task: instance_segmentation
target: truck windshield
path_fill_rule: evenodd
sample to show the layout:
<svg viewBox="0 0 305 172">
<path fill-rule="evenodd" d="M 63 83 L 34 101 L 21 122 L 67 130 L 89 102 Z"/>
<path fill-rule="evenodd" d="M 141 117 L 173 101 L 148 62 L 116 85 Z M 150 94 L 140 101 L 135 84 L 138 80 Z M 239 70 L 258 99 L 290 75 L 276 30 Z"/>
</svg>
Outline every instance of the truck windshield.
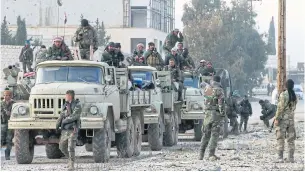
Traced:
<svg viewBox="0 0 305 172">
<path fill-rule="evenodd" d="M 136 87 L 142 88 L 144 86 L 150 86 L 148 85 L 152 84 L 152 76 L 153 76 L 152 72 L 142 71 L 135 71 L 131 72 L 131 73 L 133 81 L 133 85 L 138 86 Z"/>
<path fill-rule="evenodd" d="M 99 67 L 95 67 L 71 66 L 65 66 L 63 67 L 47 67 L 39 68 L 37 72 L 36 79 L 36 84 L 52 83 L 63 82 L 75 82 L 96 83 L 102 83 L 102 71 Z"/>
<path fill-rule="evenodd" d="M 184 86 L 190 86 L 188 87 L 198 88 L 198 78 L 197 77 L 193 77 L 190 75 L 185 75 L 184 78 Z"/>
</svg>

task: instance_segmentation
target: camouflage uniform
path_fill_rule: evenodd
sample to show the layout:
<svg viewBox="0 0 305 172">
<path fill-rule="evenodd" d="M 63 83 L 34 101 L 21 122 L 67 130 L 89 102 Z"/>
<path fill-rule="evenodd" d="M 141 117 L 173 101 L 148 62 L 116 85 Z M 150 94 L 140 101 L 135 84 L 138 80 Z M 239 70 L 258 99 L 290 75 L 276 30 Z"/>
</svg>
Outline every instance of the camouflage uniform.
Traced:
<svg viewBox="0 0 305 172">
<path fill-rule="evenodd" d="M 124 61 L 124 56 L 120 56 L 114 51 L 109 51 L 105 50 L 102 55 L 102 57 L 101 61 L 106 63 L 110 66 L 120 67 L 118 66 L 120 66 L 120 62 Z"/>
<path fill-rule="evenodd" d="M 239 129 L 241 133 L 241 130 L 243 123 L 244 125 L 244 132 L 248 131 L 247 130 L 247 126 L 249 118 L 252 114 L 252 107 L 250 103 L 247 99 L 244 99 L 240 104 L 241 108 L 240 113 L 240 122 Z"/>
<path fill-rule="evenodd" d="M 35 57 L 36 55 L 36 65 L 42 62 L 47 60 L 47 52 L 48 52 L 46 48 L 42 48 L 36 53 Z"/>
<path fill-rule="evenodd" d="M 230 125 L 232 128 L 231 132 L 235 134 L 238 134 L 238 121 L 237 121 L 239 110 L 238 108 L 239 106 L 235 97 L 231 96 L 227 99 L 226 103 L 225 108 L 226 106 L 226 112 L 227 116 L 230 120 Z"/>
<path fill-rule="evenodd" d="M 10 84 L 8 84 L 8 87 L 12 92 L 13 99 L 18 100 L 17 95 L 18 97 L 17 90 L 17 78 L 18 74 L 20 71 L 20 69 L 16 67 L 10 66 L 7 68 L 3 69 L 3 72 L 5 75 L 4 79 L 9 80 Z"/>
<path fill-rule="evenodd" d="M 54 45 L 48 49 L 47 54 L 47 59 L 50 60 L 73 60 L 71 52 L 67 45 L 66 46 L 63 42 L 62 45 L 59 47 L 58 47 Z"/>
<path fill-rule="evenodd" d="M 278 120 L 278 124 L 276 128 L 277 148 L 279 152 L 279 159 L 283 159 L 284 143 L 286 137 L 287 140 L 289 153 L 288 157 L 290 162 L 293 162 L 293 156 L 295 149 L 295 145 L 296 133 L 294 123 L 294 112 L 296 108 L 297 100 L 293 102 L 292 100 L 289 104 L 289 96 L 288 91 L 285 91 L 280 94 L 279 101 L 276 112 L 275 119 Z"/>
<path fill-rule="evenodd" d="M 162 66 L 163 67 L 164 66 L 164 62 L 160 54 L 155 50 L 151 51 L 153 50 L 147 50 L 146 52 L 145 50 L 144 56 L 143 54 L 145 62 L 144 63 L 148 65 L 156 68 L 160 70 Z"/>
<path fill-rule="evenodd" d="M 7 102 L 3 100 L 1 103 L 1 145 L 2 145 L 6 144 L 5 155 L 6 160 L 8 160 L 10 159 L 10 155 L 11 149 L 13 144 L 12 141 L 14 134 L 13 130 L 8 129 L 8 121 L 10 118 L 12 106 L 15 102 L 12 100 L 11 100 L 8 102 Z"/>
<path fill-rule="evenodd" d="M 79 48 L 81 57 L 81 59 L 85 59 L 89 60 L 90 58 L 90 44 L 92 47 L 94 52 L 95 51 L 98 49 L 97 46 L 98 41 L 97 38 L 97 34 L 95 30 L 91 25 L 83 27 L 82 26 L 78 28 L 74 36 L 74 41 L 80 43 L 78 44 Z"/>
<path fill-rule="evenodd" d="M 75 150 L 77 137 L 77 133 L 79 126 L 80 121 L 80 117 L 82 109 L 80 104 L 78 100 L 74 100 L 70 103 L 66 102 L 63 106 L 60 117 L 58 119 L 56 125 L 56 129 L 58 130 L 60 125 L 61 127 L 61 135 L 59 144 L 59 148 L 64 155 L 69 158 L 69 170 L 74 170 L 75 154 Z"/>
<path fill-rule="evenodd" d="M 178 91 L 178 100 L 181 101 L 182 99 L 182 92 L 184 85 L 183 87 L 181 72 L 178 67 L 174 66 L 175 67 L 171 67 L 170 65 L 167 66 L 163 69 L 166 71 L 170 71 L 171 73 L 171 77 L 173 82 L 172 82 L 172 87 L 175 88 L 176 88 L 174 84 L 173 83 L 174 82 L 177 82 L 179 86 L 178 90 L 175 91 Z"/>
<path fill-rule="evenodd" d="M 183 36 L 181 33 L 180 38 L 178 38 L 178 35 L 175 35 L 173 30 L 172 32 L 168 34 L 164 42 L 163 48 L 165 52 L 169 54 L 170 53 L 172 48 L 175 47 L 176 43 L 179 42 L 183 42 L 184 37 Z"/>
<path fill-rule="evenodd" d="M 22 62 L 23 68 L 23 72 L 26 73 L 28 68 L 29 73 L 30 72 L 34 71 L 33 70 L 31 67 L 33 62 L 33 49 L 28 45 L 23 47 L 19 56 L 19 61 Z"/>
<path fill-rule="evenodd" d="M 183 69 L 181 65 L 182 60 L 183 62 L 183 58 L 179 55 L 178 54 L 174 55 L 170 53 L 171 54 L 167 54 L 165 58 L 165 65 L 169 65 L 169 60 L 171 59 L 175 59 L 175 64 L 180 70 L 184 70 Z"/>
<path fill-rule="evenodd" d="M 215 153 L 219 136 L 221 123 L 223 120 L 225 116 L 224 111 L 224 92 L 222 88 L 220 83 L 218 82 L 213 81 L 211 88 L 212 90 L 209 95 L 205 95 L 206 99 L 204 103 L 205 105 L 205 115 L 203 124 L 202 129 L 204 134 L 203 135 L 201 141 L 200 154 L 200 158 L 198 159 L 202 160 L 206 149 L 209 143 L 210 143 L 209 150 L 209 159 L 212 160 L 216 160 L 218 157 L 215 156 Z"/>
<path fill-rule="evenodd" d="M 267 128 L 268 126 L 268 129 L 270 125 L 269 124 L 269 120 L 273 118 L 276 112 L 276 106 L 272 104 L 267 100 L 265 100 L 263 104 L 261 104 L 262 111 L 260 112 L 263 114 L 260 118 L 262 121 L 263 119 L 263 121 Z"/>
<path fill-rule="evenodd" d="M 187 49 L 183 49 L 182 51 L 178 49 L 177 52 L 177 54 L 181 56 L 182 57 L 181 60 L 182 58 L 181 65 L 181 66 L 184 70 L 184 67 L 191 68 L 195 68 L 195 65 L 193 59 L 189 56 L 188 51 Z"/>
</svg>

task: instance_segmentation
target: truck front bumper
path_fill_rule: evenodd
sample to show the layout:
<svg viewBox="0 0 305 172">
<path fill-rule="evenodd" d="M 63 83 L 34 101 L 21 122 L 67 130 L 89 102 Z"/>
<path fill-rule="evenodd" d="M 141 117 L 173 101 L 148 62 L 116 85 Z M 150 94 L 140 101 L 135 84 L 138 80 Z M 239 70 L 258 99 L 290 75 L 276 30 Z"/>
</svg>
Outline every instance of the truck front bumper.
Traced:
<svg viewBox="0 0 305 172">
<path fill-rule="evenodd" d="M 8 124 L 8 128 L 11 129 L 56 129 L 56 124 L 57 120 L 40 120 L 42 119 L 37 120 L 30 118 L 28 119 L 17 119 L 9 120 Z M 81 119 L 81 129 L 99 129 L 104 128 L 104 120 L 100 118 L 88 118 L 86 119 Z"/>
<path fill-rule="evenodd" d="M 204 114 L 203 110 L 197 111 L 187 111 L 183 109 L 182 111 L 181 109 L 181 119 L 189 119 L 193 120 L 200 119 L 204 119 Z"/>
</svg>

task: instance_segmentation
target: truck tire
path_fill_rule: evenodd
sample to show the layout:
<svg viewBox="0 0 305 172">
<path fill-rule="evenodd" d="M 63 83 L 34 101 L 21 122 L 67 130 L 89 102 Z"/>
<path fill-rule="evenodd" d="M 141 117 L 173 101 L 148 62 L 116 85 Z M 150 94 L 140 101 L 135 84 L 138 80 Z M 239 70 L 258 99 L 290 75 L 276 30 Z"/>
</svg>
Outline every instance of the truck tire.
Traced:
<svg viewBox="0 0 305 172">
<path fill-rule="evenodd" d="M 59 144 L 46 144 L 45 146 L 46 154 L 47 158 L 52 159 L 58 159 L 62 157 L 64 157 L 64 155 L 59 148 Z"/>
<path fill-rule="evenodd" d="M 18 164 L 29 164 L 32 162 L 34 154 L 34 146 L 33 141 L 31 141 L 29 130 L 15 130 L 15 152 L 16 160 Z"/>
<path fill-rule="evenodd" d="M 94 134 L 92 142 L 93 156 L 93 158 L 96 163 L 100 163 L 100 162 L 104 163 L 109 161 L 110 157 L 111 141 L 111 128 L 109 119 L 108 116 L 104 122 L 104 128 L 102 129 L 98 129 L 94 130 Z"/>
<path fill-rule="evenodd" d="M 162 146 L 163 140 L 163 131 L 162 129 L 163 123 L 160 117 L 158 119 L 158 123 L 153 124 L 149 124 L 148 129 L 148 142 L 150 147 L 152 151 L 159 151 L 161 150 L 163 145 Z"/>
<path fill-rule="evenodd" d="M 175 143 L 176 136 L 175 136 L 177 132 L 174 130 L 176 130 L 176 126 L 175 117 L 173 113 L 171 113 L 170 116 L 170 123 L 166 124 L 165 126 L 165 130 L 163 138 L 163 145 L 166 146 L 173 146 Z"/>
<path fill-rule="evenodd" d="M 134 152 L 134 143 L 135 143 L 134 139 L 135 135 L 134 131 L 134 126 L 133 121 L 131 117 L 128 117 L 127 120 L 127 129 L 125 132 L 116 134 L 115 137 L 117 147 L 117 151 L 118 157 L 123 158 L 128 158 L 132 157 L 132 156 Z"/>
<path fill-rule="evenodd" d="M 201 128 L 202 130 L 203 120 L 199 120 L 199 124 L 195 124 L 194 127 L 194 140 L 197 141 L 201 141 L 202 136 L 202 132 Z"/>
<path fill-rule="evenodd" d="M 135 115 L 134 117 L 133 115 L 134 131 L 135 129 L 134 134 L 135 132 L 134 139 L 134 151 L 133 155 L 136 156 L 140 155 L 142 142 L 142 127 L 140 119 L 140 116 L 139 115 Z"/>
<path fill-rule="evenodd" d="M 86 151 L 91 152 L 93 151 L 92 144 L 87 143 L 86 145 L 85 143 L 85 147 Z"/>
</svg>

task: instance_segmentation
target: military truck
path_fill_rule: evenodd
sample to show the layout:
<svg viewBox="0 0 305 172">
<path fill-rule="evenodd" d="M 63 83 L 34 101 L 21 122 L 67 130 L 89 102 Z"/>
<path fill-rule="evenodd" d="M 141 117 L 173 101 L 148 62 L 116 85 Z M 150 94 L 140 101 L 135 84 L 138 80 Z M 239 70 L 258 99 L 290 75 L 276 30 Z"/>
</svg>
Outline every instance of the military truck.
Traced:
<svg viewBox="0 0 305 172">
<path fill-rule="evenodd" d="M 177 91 L 179 87 L 178 83 L 174 82 L 172 82 L 171 73 L 170 71 L 157 71 L 157 78 L 160 82 L 159 86 L 161 90 L 162 94 L 162 99 L 164 114 L 164 126 L 163 145 L 166 146 L 172 146 L 177 144 L 178 143 L 178 139 L 179 125 L 181 122 L 181 113 L 182 101 L 178 101 L 178 93 Z"/>
<path fill-rule="evenodd" d="M 143 110 L 150 107 L 151 95 L 144 90 L 135 90 L 134 86 L 128 87 L 129 79 L 129 71 L 127 68 L 117 69 L 102 62 L 76 60 L 74 61 L 45 61 L 37 65 L 36 79 L 35 84 L 31 90 L 29 102 L 19 102 L 14 104 L 9 122 L 9 129 L 15 129 L 15 151 L 16 159 L 18 164 L 28 164 L 32 162 L 34 154 L 34 141 L 45 144 L 46 154 L 48 158 L 52 159 L 61 158 L 63 155 L 59 148 L 59 142 L 60 134 L 56 129 L 56 122 L 61 112 L 62 107 L 65 102 L 65 94 L 67 90 L 73 89 L 82 106 L 82 111 L 80 121 L 80 130 L 78 131 L 77 146 L 82 146 L 86 144 L 92 145 L 93 156 L 94 162 L 108 162 L 110 155 L 111 141 L 115 141 L 119 157 L 128 157 L 140 155 L 143 130 Z"/>
<path fill-rule="evenodd" d="M 201 127 L 203 122 L 204 116 L 204 97 L 202 91 L 200 87 L 199 78 L 195 72 L 193 71 L 184 71 L 183 73 L 184 83 L 184 87 L 186 87 L 185 95 L 185 99 L 181 110 L 182 114 L 181 115 L 181 123 L 179 127 L 179 132 L 184 134 L 186 130 L 194 129 L 194 138 L 196 141 L 200 141 L 202 136 L 202 134 Z"/>
<path fill-rule="evenodd" d="M 221 85 L 224 91 L 225 100 L 225 104 L 227 99 L 229 97 L 231 92 L 232 92 L 232 87 L 231 80 L 229 72 L 225 69 L 217 69 L 216 67 L 216 75 L 220 76 L 221 80 Z M 226 138 L 228 136 L 229 130 L 229 120 L 227 116 L 226 114 L 223 122 L 222 120 L 221 129 L 221 134 L 222 138 Z M 213 78 L 213 76 L 199 76 L 199 80 L 201 84 L 202 85 L 200 86 L 205 85 L 201 83 L 203 83 L 210 84 Z M 226 109 L 225 112 L 226 113 Z"/>
</svg>

